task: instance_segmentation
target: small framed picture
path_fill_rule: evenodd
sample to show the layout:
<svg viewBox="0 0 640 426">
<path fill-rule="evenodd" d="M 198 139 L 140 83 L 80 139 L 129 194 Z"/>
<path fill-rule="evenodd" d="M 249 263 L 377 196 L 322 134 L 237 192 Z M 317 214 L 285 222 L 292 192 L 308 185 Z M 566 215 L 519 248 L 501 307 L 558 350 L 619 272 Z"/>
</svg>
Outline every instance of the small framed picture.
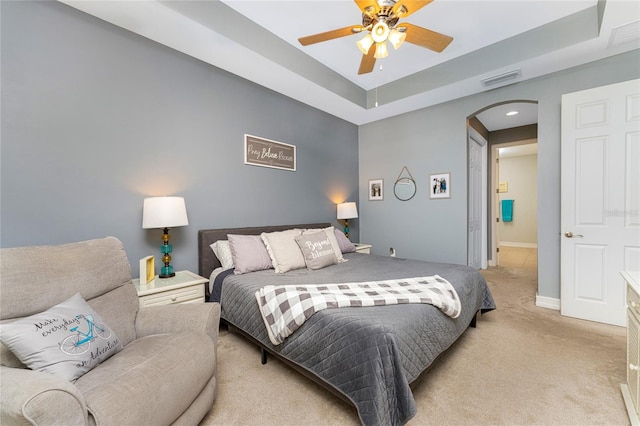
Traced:
<svg viewBox="0 0 640 426">
<path fill-rule="evenodd" d="M 368 198 L 370 201 L 374 201 L 383 200 L 383 179 L 373 179 L 369 181 L 368 190 L 369 194 Z"/>
<path fill-rule="evenodd" d="M 155 276 L 155 263 L 154 256 L 148 256 L 140 259 L 140 284 L 145 285 L 154 280 Z"/>
<path fill-rule="evenodd" d="M 450 198 L 451 184 L 450 173 L 439 173 L 430 175 L 430 199 L 437 199 Z"/>
</svg>

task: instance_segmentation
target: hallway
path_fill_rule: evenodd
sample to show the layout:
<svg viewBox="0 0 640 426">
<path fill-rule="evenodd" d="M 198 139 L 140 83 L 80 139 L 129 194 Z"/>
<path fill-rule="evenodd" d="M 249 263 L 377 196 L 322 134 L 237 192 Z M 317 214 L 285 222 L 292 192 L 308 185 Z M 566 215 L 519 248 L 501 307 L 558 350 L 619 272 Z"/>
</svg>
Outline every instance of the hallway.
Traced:
<svg viewBox="0 0 640 426">
<path fill-rule="evenodd" d="M 501 246 L 499 254 L 499 266 L 510 268 L 533 270 L 537 272 L 537 248 L 528 248 L 505 246 Z"/>
</svg>

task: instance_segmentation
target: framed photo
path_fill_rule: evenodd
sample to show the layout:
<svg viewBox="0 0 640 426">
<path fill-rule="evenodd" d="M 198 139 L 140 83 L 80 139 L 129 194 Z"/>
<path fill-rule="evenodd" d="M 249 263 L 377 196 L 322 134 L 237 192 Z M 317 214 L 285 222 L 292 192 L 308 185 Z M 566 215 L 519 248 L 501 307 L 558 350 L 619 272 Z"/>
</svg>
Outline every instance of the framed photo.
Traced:
<svg viewBox="0 0 640 426">
<path fill-rule="evenodd" d="M 450 198 L 451 184 L 450 173 L 431 174 L 429 179 L 430 189 L 430 199 L 437 199 Z"/>
<path fill-rule="evenodd" d="M 154 256 L 148 256 L 140 259 L 140 284 L 145 285 L 154 280 L 155 276 L 155 263 Z"/>
<path fill-rule="evenodd" d="M 368 190 L 369 195 L 368 198 L 370 201 L 374 201 L 383 200 L 384 191 L 383 186 L 383 179 L 374 179 L 370 180 L 369 179 Z"/>
</svg>

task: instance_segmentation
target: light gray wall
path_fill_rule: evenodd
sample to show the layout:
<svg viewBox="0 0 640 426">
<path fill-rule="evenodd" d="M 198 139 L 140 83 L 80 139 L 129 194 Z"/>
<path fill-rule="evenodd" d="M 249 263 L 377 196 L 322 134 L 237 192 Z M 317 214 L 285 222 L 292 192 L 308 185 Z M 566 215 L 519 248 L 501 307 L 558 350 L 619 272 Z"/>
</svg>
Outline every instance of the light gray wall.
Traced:
<svg viewBox="0 0 640 426">
<path fill-rule="evenodd" d="M 190 225 L 172 230 L 174 268 L 197 271 L 197 229 L 327 221 L 337 225 L 335 202 L 358 201 L 358 127 L 56 2 L 1 2 L 2 121 L 1 126 L 1 247 L 37 244 L 54 244 L 113 235 L 123 241 L 136 275 L 140 258 L 153 253 L 159 265 L 160 231 L 141 229 L 143 199 L 148 196 L 174 195 L 185 196 Z M 297 172 L 243 165 L 243 135 L 247 133 L 297 146 Z M 351 222 L 352 239 L 358 240 L 358 219 Z"/>
<path fill-rule="evenodd" d="M 539 296 L 559 298 L 560 286 L 560 107 L 562 94 L 633 79 L 640 77 L 640 55 L 638 49 L 630 52 L 565 71 L 493 90 L 362 126 L 359 130 L 360 186 L 360 219 L 361 241 L 373 244 L 372 253 L 387 254 L 390 246 L 396 248 L 398 256 L 420 259 L 466 264 L 467 244 L 466 158 L 467 118 L 487 106 L 513 100 L 537 101 L 539 109 L 538 136 L 538 262 Z M 393 197 L 393 182 L 405 164 L 417 181 L 418 193 L 414 199 L 402 203 Z M 428 199 L 427 182 L 430 173 L 451 172 L 451 199 Z M 367 180 L 373 178 L 385 178 L 385 201 L 367 201 Z"/>
<path fill-rule="evenodd" d="M 500 157 L 499 166 L 499 181 L 507 183 L 508 191 L 499 194 L 499 200 L 514 200 L 514 208 L 511 222 L 504 222 L 501 214 L 498 226 L 499 243 L 508 245 L 510 243 L 529 245 L 537 245 L 537 155 L 519 155 L 521 156 Z"/>
</svg>

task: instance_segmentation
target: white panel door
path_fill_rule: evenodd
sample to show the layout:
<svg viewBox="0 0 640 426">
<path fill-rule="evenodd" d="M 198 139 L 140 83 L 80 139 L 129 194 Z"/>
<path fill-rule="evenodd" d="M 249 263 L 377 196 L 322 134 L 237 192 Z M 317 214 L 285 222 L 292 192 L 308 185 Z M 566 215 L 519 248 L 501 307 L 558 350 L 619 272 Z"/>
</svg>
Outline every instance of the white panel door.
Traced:
<svg viewBox="0 0 640 426">
<path fill-rule="evenodd" d="M 487 204 L 487 194 L 486 190 L 487 184 L 486 171 L 486 153 L 487 151 L 486 140 L 476 131 L 469 126 L 468 153 L 468 265 L 476 269 L 486 269 L 487 265 L 487 228 L 486 224 Z"/>
<path fill-rule="evenodd" d="M 568 316 L 623 326 L 625 325 L 625 285 L 619 271 L 640 269 L 640 79 L 584 91 L 563 95 L 562 104 L 561 192 L 561 313 Z"/>
</svg>

